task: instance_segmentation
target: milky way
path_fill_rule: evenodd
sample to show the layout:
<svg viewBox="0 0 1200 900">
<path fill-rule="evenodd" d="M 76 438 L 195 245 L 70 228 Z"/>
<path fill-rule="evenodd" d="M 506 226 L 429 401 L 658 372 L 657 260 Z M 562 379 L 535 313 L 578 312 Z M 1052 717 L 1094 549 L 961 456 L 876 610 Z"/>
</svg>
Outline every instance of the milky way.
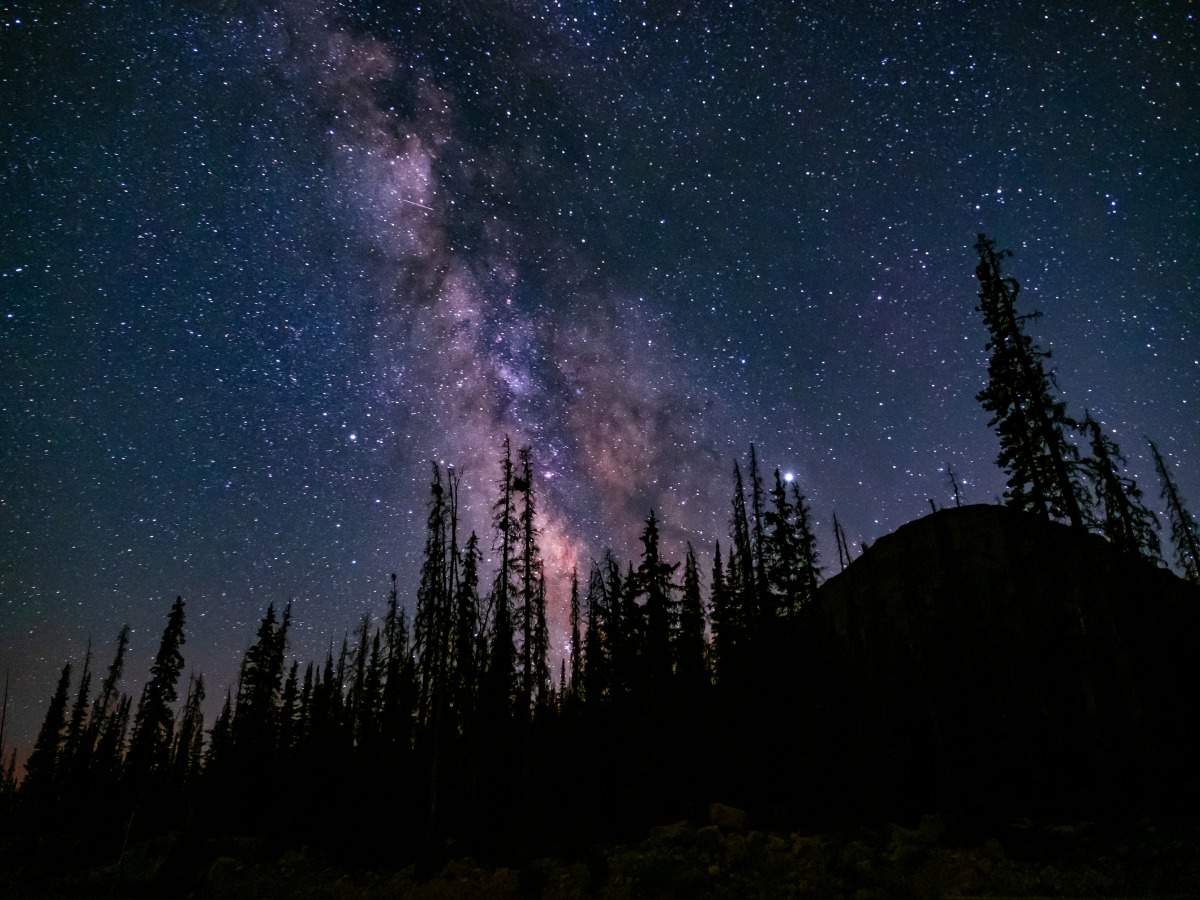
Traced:
<svg viewBox="0 0 1200 900">
<path fill-rule="evenodd" d="M 1090 409 L 1120 441 L 1150 497 L 1157 494 L 1141 435 L 1159 440 L 1194 508 L 1200 506 L 1197 211 L 1200 207 L 1196 21 L 1189 4 L 881 4 L 505 2 L 345 3 L 216 1 L 172 4 L 31 3 L 1 10 L 0 187 L 0 515 L 0 668 L 12 668 L 16 739 L 27 744 L 62 659 L 79 658 L 90 636 L 104 659 L 122 621 L 135 627 L 130 684 L 143 677 L 171 596 L 189 599 L 188 664 L 226 685 L 266 603 L 296 598 L 294 653 L 319 654 L 364 612 L 379 613 L 392 570 L 411 597 L 431 459 L 463 472 L 467 525 L 486 531 L 502 435 L 536 449 L 556 640 L 561 646 L 565 575 L 611 546 L 632 556 L 641 518 L 657 508 L 674 554 L 691 540 L 705 558 L 725 531 L 732 463 L 755 440 L 766 467 L 793 472 L 813 503 L 823 542 L 835 509 L 857 547 L 950 499 L 944 467 L 954 465 L 969 501 L 990 501 L 1003 489 L 986 417 L 974 399 L 985 374 L 970 247 L 981 230 L 1017 252 L 1012 262 L 1073 413 Z"/>
</svg>

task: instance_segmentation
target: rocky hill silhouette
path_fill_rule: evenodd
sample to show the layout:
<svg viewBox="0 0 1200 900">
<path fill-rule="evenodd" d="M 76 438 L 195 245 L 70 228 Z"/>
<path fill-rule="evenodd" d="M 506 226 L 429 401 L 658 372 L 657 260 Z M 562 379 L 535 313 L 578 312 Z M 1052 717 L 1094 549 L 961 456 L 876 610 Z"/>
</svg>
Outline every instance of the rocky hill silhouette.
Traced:
<svg viewBox="0 0 1200 900">
<path fill-rule="evenodd" d="M 835 736 L 829 761 L 843 792 L 867 809 L 936 810 L 964 815 L 1169 813 L 1193 810 L 1199 784 L 1196 772 L 1198 687 L 1200 683 L 1200 589 L 1136 557 L 1119 554 L 1103 538 L 999 506 L 976 505 L 938 511 L 886 535 L 819 590 L 822 684 L 829 692 L 822 707 Z"/>
</svg>

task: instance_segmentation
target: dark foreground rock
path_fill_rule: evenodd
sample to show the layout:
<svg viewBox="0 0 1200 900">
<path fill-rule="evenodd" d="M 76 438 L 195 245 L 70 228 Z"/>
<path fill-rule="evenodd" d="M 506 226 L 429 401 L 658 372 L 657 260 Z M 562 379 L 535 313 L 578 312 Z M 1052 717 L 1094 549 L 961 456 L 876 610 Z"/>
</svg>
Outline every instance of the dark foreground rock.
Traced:
<svg viewBox="0 0 1200 900">
<path fill-rule="evenodd" d="M 891 826 L 834 834 L 775 833 L 709 824 L 678 823 L 659 827 L 638 843 L 595 849 L 585 860 L 542 859 L 517 868 L 483 866 L 471 860 L 455 860 L 430 879 L 419 879 L 412 867 L 396 872 L 344 869 L 293 851 L 271 860 L 217 856 L 196 882 L 176 881 L 148 855 L 135 852 L 120 874 L 111 868 L 56 882 L 5 886 L 5 897 L 191 897 L 200 900 L 239 900 L 243 898 L 295 898 L 299 900 L 380 900 L 399 897 L 420 900 L 551 898 L 750 898 L 1035 897 L 1194 897 L 1200 881 L 1200 826 L 1174 824 L 1112 829 L 1093 824 L 1043 825 L 1017 821 L 991 836 L 962 839 L 938 817 L 926 817 L 913 827 Z"/>
</svg>

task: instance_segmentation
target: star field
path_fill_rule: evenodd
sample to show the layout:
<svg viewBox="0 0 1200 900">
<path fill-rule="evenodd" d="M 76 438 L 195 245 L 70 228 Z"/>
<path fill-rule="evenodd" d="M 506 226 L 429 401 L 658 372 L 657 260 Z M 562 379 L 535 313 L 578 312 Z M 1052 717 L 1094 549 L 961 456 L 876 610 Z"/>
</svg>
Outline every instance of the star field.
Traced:
<svg viewBox="0 0 1200 900">
<path fill-rule="evenodd" d="M 812 502 L 823 542 L 834 508 L 856 547 L 951 499 L 944 466 L 954 465 L 968 502 L 991 502 L 1002 490 L 995 440 L 975 399 L 986 373 L 971 246 L 981 230 L 1009 248 L 1036 339 L 1053 350 L 1060 393 L 1076 416 L 1089 408 L 1121 444 L 1150 500 L 1158 495 L 1142 434 L 1158 440 L 1194 510 L 1200 506 L 1200 108 L 1194 4 L 1040 3 L 360 2 L 197 0 L 185 3 L 0 3 L 0 666 L 13 672 L 12 739 L 28 746 L 63 658 L 79 658 L 90 636 L 104 665 L 121 622 L 135 629 L 126 685 L 141 683 L 173 595 L 188 598 L 187 660 L 220 698 L 267 602 L 296 598 L 292 651 L 312 658 L 365 611 L 380 612 L 392 570 L 412 598 L 431 458 L 463 469 L 467 522 L 485 532 L 500 437 L 534 445 L 542 474 L 543 539 L 553 571 L 552 623 L 561 631 L 565 573 L 612 545 L 629 556 L 640 519 L 655 505 L 676 552 L 689 539 L 706 555 L 725 534 L 731 463 L 754 440 L 767 467 L 792 472 Z"/>
</svg>

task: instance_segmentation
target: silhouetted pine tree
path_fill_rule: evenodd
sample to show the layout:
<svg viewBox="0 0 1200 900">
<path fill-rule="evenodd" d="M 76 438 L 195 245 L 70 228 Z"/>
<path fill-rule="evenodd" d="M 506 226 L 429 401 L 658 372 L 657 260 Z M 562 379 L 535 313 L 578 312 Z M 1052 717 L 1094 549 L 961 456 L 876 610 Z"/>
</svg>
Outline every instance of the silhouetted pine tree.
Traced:
<svg viewBox="0 0 1200 900">
<path fill-rule="evenodd" d="M 758 591 L 756 580 L 755 552 L 747 515 L 744 486 L 739 464 L 735 460 L 734 467 L 735 487 L 733 496 L 731 521 L 732 561 L 727 570 L 726 575 L 729 592 L 729 608 L 724 625 L 727 631 L 731 631 L 731 646 L 738 655 L 756 620 Z"/>
<path fill-rule="evenodd" d="M 544 711 L 554 706 L 549 695 L 552 688 L 549 666 L 549 637 L 546 610 L 546 583 L 544 567 L 539 559 L 538 569 L 537 588 L 534 610 L 534 626 L 532 631 L 535 698 L 535 703 L 538 709 Z"/>
<path fill-rule="evenodd" d="M 25 764 L 26 774 L 23 789 L 28 795 L 46 798 L 53 793 L 59 769 L 61 747 L 66 723 L 67 707 L 72 667 L 69 662 L 64 665 L 30 755 Z"/>
<path fill-rule="evenodd" d="M 582 662 L 583 670 L 583 699 L 588 705 L 597 706 L 603 702 L 607 690 L 609 663 L 603 632 L 604 624 L 607 619 L 604 576 L 599 566 L 593 563 L 590 571 L 586 600 L 586 621 Z"/>
<path fill-rule="evenodd" d="M 725 680 L 733 663 L 736 641 L 736 624 L 731 621 L 731 601 L 725 577 L 725 573 L 720 544 L 718 540 L 715 545 L 710 591 L 710 619 L 713 636 L 712 655 L 714 663 L 714 675 L 717 681 Z"/>
<path fill-rule="evenodd" d="M 536 497 L 533 484 L 532 448 L 524 447 L 519 450 L 520 472 L 513 484 L 513 491 L 520 496 L 520 603 L 519 623 L 522 635 L 521 658 L 521 688 L 523 713 L 530 712 L 538 690 L 542 666 L 537 659 L 539 639 L 537 633 L 537 611 L 538 583 L 541 567 L 540 549 L 537 540 L 539 532 L 536 523 Z"/>
<path fill-rule="evenodd" d="M 91 680 L 91 642 L 89 638 L 81 673 L 80 682 L 71 711 L 62 753 L 64 765 L 76 774 L 85 764 L 84 742 L 86 738 L 87 722 L 86 718 L 89 700 Z"/>
<path fill-rule="evenodd" d="M 995 427 L 1001 445 L 997 463 L 1008 475 L 1006 498 L 1009 506 L 1050 518 L 1067 518 L 1074 528 L 1084 528 L 1083 493 L 1077 472 L 1078 451 L 1064 433 L 1075 424 L 1065 414 L 1065 404 L 1053 398 L 1053 378 L 1046 373 L 1043 362 L 1050 357 L 1024 333 L 1024 322 L 1041 314 L 1017 315 L 1016 302 L 1020 287 L 1016 279 L 1002 274 L 1001 262 L 1011 251 L 994 251 L 994 242 L 980 234 L 975 247 L 980 257 L 976 272 L 980 284 L 979 307 L 989 334 L 988 386 L 978 394 L 978 400 L 992 416 L 988 425 Z"/>
<path fill-rule="evenodd" d="M 410 652 L 408 626 L 405 611 L 399 607 L 395 573 L 393 572 L 384 627 L 384 639 L 386 651 L 386 672 L 381 703 L 381 732 L 384 745 L 393 750 L 407 751 L 411 745 L 411 729 L 415 691 L 413 663 Z"/>
<path fill-rule="evenodd" d="M 1154 459 L 1161 486 L 1161 496 L 1167 505 L 1168 518 L 1171 525 L 1171 536 L 1176 555 L 1176 561 L 1187 580 L 1200 584 L 1200 526 L 1184 505 L 1183 499 L 1169 469 L 1156 444 L 1147 438 Z"/>
<path fill-rule="evenodd" d="M 91 768 L 98 783 L 112 784 L 118 779 L 124 762 L 127 736 L 132 705 L 132 700 L 130 696 L 122 694 L 118 697 L 115 709 L 106 721 L 97 741 L 93 754 Z"/>
<path fill-rule="evenodd" d="M 295 721 L 294 744 L 300 746 L 305 745 L 311 735 L 312 700 L 314 687 L 314 665 L 311 661 L 306 664 L 303 680 L 298 699 Z M 384 709 L 386 713 L 386 701 Z"/>
<path fill-rule="evenodd" d="M 370 748 L 378 747 L 380 735 L 379 726 L 379 717 L 382 693 L 383 670 L 384 664 L 380 629 L 376 628 L 372 636 L 370 652 L 366 668 L 361 697 L 358 704 L 358 727 L 360 743 Z"/>
<path fill-rule="evenodd" d="M 199 775 L 202 767 L 204 719 L 202 708 L 205 697 L 205 690 L 203 676 L 190 678 L 179 728 L 172 750 L 171 768 L 177 784 L 186 784 Z"/>
<path fill-rule="evenodd" d="M 750 625 L 755 631 L 770 627 L 775 618 L 776 612 L 769 590 L 767 567 L 768 550 L 764 524 L 765 501 L 763 483 L 758 463 L 756 447 L 752 442 L 750 448 L 751 515 L 753 550 L 753 604 L 747 618 Z"/>
<path fill-rule="evenodd" d="M 463 551 L 461 575 L 458 581 L 454 620 L 455 632 L 453 654 L 454 690 L 453 702 L 460 731 L 466 731 L 476 708 L 476 697 L 480 679 L 479 638 L 481 612 L 480 607 L 478 565 L 482 557 L 475 532 L 471 532 Z"/>
<path fill-rule="evenodd" d="M 577 701 L 582 688 L 582 679 L 584 652 L 581 642 L 582 638 L 581 604 L 577 569 L 572 570 L 569 606 L 570 652 L 570 670 L 569 681 L 562 680 L 563 694 L 572 701 Z"/>
<path fill-rule="evenodd" d="M 3 766 L 3 756 L 0 756 L 0 766 L 2 770 L 0 774 L 0 796 L 9 801 L 17 793 L 16 766 L 16 747 L 9 752 L 7 767 Z"/>
<path fill-rule="evenodd" d="M 277 746 L 280 752 L 286 755 L 291 753 L 297 741 L 299 707 L 299 661 L 294 659 L 284 683 L 278 714 L 277 735 Z M 311 691 L 311 682 L 307 688 Z M 311 679 L 311 670 L 308 675 Z"/>
<path fill-rule="evenodd" d="M 210 738 L 205 762 L 206 772 L 212 775 L 223 775 L 233 762 L 233 702 L 231 692 L 227 691 L 223 705 L 210 731 Z"/>
<path fill-rule="evenodd" d="M 174 717 L 172 706 L 177 699 L 177 685 L 183 666 L 182 646 L 184 642 L 184 600 L 178 596 L 171 608 L 155 659 L 136 711 L 128 758 L 129 771 L 135 780 L 160 769 L 166 765 L 173 735 Z"/>
<path fill-rule="evenodd" d="M 419 720 L 424 726 L 432 722 L 436 704 L 442 703 L 448 638 L 444 625 L 450 600 L 446 593 L 448 582 L 447 505 L 440 467 L 433 462 L 425 547 L 417 598 L 414 631 L 419 697 Z"/>
<path fill-rule="evenodd" d="M 672 596 L 673 585 L 670 579 L 676 567 L 661 558 L 656 514 L 651 510 L 640 538 L 643 546 L 642 558 L 633 581 L 637 595 L 644 597 L 642 616 L 644 623 L 641 645 L 645 660 L 642 685 L 666 685 L 672 673 L 673 649 L 673 626 L 675 618 L 675 602 Z"/>
<path fill-rule="evenodd" d="M 125 624 L 119 632 L 115 654 L 99 691 L 93 703 L 85 735 L 83 753 L 89 757 L 93 754 L 103 732 L 108 726 L 112 713 L 112 704 L 118 698 L 117 686 L 120 682 L 129 641 L 129 626 Z"/>
<path fill-rule="evenodd" d="M 286 607 L 281 621 L 277 620 L 274 605 L 270 603 L 260 623 L 255 641 L 245 653 L 241 667 L 233 721 L 233 738 L 239 757 L 247 764 L 264 765 L 275 748 L 278 707 L 291 611 L 291 603 Z"/>
<path fill-rule="evenodd" d="M 793 482 L 791 506 L 795 515 L 794 532 L 797 544 L 801 600 L 800 604 L 801 608 L 815 601 L 820 580 L 821 572 L 819 550 L 813 528 L 810 509 L 806 499 L 800 492 L 798 486 Z"/>
<path fill-rule="evenodd" d="M 787 617 L 793 614 L 803 601 L 801 587 L 799 554 L 794 520 L 795 512 L 789 499 L 780 471 L 776 469 L 774 473 L 774 484 L 771 492 L 772 506 L 764 515 L 767 532 L 767 592 L 770 598 L 770 605 L 782 616 Z"/>
<path fill-rule="evenodd" d="M 516 515 L 514 492 L 514 477 L 510 441 L 506 435 L 503 444 L 503 455 L 501 463 L 500 495 L 493 508 L 496 543 L 495 547 L 499 554 L 499 564 L 493 584 L 490 601 L 491 638 L 486 679 L 486 704 L 489 717 L 504 719 L 510 714 L 516 675 L 516 652 L 513 637 L 513 613 L 512 606 L 516 592 L 514 575 L 517 568 L 516 549 L 520 533 Z"/>
<path fill-rule="evenodd" d="M 2 704 L 0 704 L 0 770 L 2 770 L 6 747 L 7 729 L 7 717 L 9 705 L 10 673 L 6 668 L 4 691 Z"/>
<path fill-rule="evenodd" d="M 1126 462 L 1117 444 L 1103 432 L 1100 424 L 1086 412 L 1082 427 L 1090 439 L 1092 456 L 1082 461 L 1081 465 L 1091 484 L 1100 517 L 1098 524 L 1105 537 L 1121 552 L 1140 556 L 1155 564 L 1161 560 L 1161 547 L 1157 532 L 1161 526 L 1155 516 L 1143 503 L 1141 491 L 1132 478 L 1123 477 L 1119 470 L 1125 468 Z"/>
<path fill-rule="evenodd" d="M 684 566 L 682 597 L 679 614 L 679 624 L 675 649 L 676 671 L 682 690 L 689 692 L 696 692 L 703 688 L 708 678 L 705 669 L 705 620 L 698 567 L 694 551 L 689 541 Z"/>
</svg>

